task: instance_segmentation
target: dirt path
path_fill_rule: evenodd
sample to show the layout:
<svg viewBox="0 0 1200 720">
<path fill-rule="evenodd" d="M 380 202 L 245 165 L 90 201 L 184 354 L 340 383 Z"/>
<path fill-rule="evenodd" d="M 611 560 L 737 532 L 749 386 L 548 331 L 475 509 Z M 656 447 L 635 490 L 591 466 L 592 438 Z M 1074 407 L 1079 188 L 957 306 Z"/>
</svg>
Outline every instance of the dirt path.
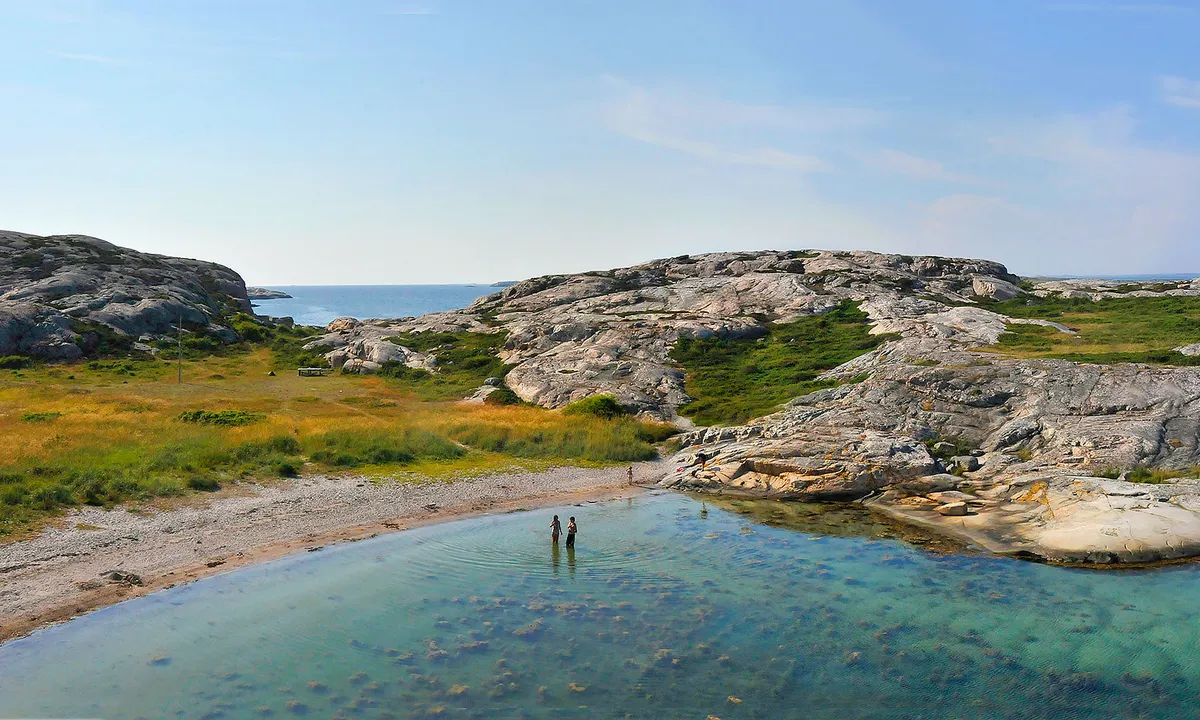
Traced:
<svg viewBox="0 0 1200 720">
<path fill-rule="evenodd" d="M 621 496 L 641 491 L 628 485 L 626 466 L 601 469 L 565 467 L 536 472 L 491 475 L 454 481 L 432 480 L 422 483 L 372 483 L 359 478 L 314 476 L 273 487 L 243 486 L 232 492 L 169 509 L 143 510 L 85 508 L 70 512 L 63 521 L 30 539 L 0 546 L 0 642 L 113 603 L 238 567 L 337 542 L 344 542 L 463 516 Z M 635 463 L 635 480 L 640 483 L 657 481 L 666 472 L 663 463 Z"/>
</svg>

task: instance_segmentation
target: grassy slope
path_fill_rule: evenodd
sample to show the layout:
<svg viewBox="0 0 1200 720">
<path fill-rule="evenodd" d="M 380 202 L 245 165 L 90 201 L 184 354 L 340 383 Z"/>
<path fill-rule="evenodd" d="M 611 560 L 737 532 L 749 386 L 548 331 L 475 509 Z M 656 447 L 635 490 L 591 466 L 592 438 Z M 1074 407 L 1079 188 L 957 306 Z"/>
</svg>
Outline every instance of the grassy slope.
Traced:
<svg viewBox="0 0 1200 720">
<path fill-rule="evenodd" d="M 1049 327 L 1011 324 L 995 350 L 1018 357 L 1044 357 L 1096 363 L 1137 362 L 1178 365 L 1200 365 L 1200 357 L 1188 357 L 1173 351 L 1175 347 L 1200 341 L 1200 298 L 1163 297 L 1159 298 L 1116 298 L 1100 300 L 1023 298 L 985 305 L 989 309 L 1012 317 L 1046 319 L 1061 323 L 1077 331 L 1078 335 L 1068 335 Z"/>
<path fill-rule="evenodd" d="M 822 315 L 803 318 L 792 323 L 772 325 L 766 337 L 758 339 L 718 339 L 702 340 L 680 339 L 670 356 L 687 374 L 686 390 L 695 400 L 680 409 L 700 424 L 711 425 L 738 424 L 773 411 L 782 403 L 815 390 L 835 386 L 835 382 L 816 379 L 818 375 L 876 347 L 890 337 L 869 335 L 868 317 L 849 302 Z"/>
<path fill-rule="evenodd" d="M 453 402 L 423 402 L 404 381 L 358 376 L 300 377 L 266 347 L 183 361 L 184 384 L 177 384 L 174 364 L 161 361 L 108 361 L 0 372 L 0 537 L 17 533 L 65 506 L 85 502 L 99 505 L 183 494 L 241 478 L 269 478 L 301 471 L 348 470 L 385 477 L 415 471 L 431 474 L 470 474 L 512 466 L 543 467 L 554 461 L 611 462 L 654 458 L 652 442 L 661 438 L 658 429 L 628 419 L 608 420 L 563 414 L 530 407 L 465 406 Z M 237 411 L 263 416 L 247 425 L 225 425 L 181 421 L 180 414 L 190 410 Z"/>
</svg>

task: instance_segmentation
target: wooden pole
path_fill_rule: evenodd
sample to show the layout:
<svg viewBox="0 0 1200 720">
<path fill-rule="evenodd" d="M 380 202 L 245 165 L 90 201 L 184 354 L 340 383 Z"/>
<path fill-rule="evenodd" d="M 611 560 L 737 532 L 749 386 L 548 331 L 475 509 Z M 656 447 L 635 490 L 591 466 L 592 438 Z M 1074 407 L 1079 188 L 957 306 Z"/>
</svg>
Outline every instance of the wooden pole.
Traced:
<svg viewBox="0 0 1200 720">
<path fill-rule="evenodd" d="M 182 334 L 182 329 L 183 317 L 181 312 L 179 320 L 177 336 L 178 340 L 177 380 L 177 384 L 182 384 L 182 361 L 183 357 Z"/>
</svg>

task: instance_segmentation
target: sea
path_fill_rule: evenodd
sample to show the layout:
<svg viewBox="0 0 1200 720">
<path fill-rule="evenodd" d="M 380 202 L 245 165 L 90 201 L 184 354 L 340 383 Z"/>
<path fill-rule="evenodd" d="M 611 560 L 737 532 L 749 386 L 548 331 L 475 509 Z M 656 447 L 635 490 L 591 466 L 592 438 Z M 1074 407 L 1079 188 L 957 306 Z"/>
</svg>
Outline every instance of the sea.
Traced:
<svg viewBox="0 0 1200 720">
<path fill-rule="evenodd" d="M 0 646 L 0 717 L 197 718 L 793 718 L 806 720 L 1000 718 L 1194 718 L 1200 705 L 1200 629 L 1195 617 L 1200 564 L 1119 571 L 1082 570 L 987 556 L 914 536 L 855 505 L 825 506 L 649 494 L 625 500 L 588 503 L 461 520 L 302 553 L 130 600 Z M 580 530 L 575 549 L 552 545 L 547 529 L 552 515 L 575 516 Z"/>
<path fill-rule="evenodd" d="M 290 294 L 292 298 L 269 300 L 252 300 L 256 314 L 278 317 L 290 316 L 299 325 L 324 326 L 338 317 L 371 318 L 398 318 L 463 308 L 478 298 L 502 290 L 498 287 L 486 285 L 353 285 L 349 286 L 273 286 L 268 288 Z"/>
</svg>

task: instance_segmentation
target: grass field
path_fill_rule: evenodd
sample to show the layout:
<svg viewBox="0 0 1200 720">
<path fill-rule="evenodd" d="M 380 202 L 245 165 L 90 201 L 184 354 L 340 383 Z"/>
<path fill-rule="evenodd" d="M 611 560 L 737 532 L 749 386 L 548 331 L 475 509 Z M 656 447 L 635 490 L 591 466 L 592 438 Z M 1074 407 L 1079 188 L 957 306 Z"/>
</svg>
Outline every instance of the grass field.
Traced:
<svg viewBox="0 0 1200 720">
<path fill-rule="evenodd" d="M 687 373 L 686 390 L 694 400 L 680 409 L 682 413 L 705 425 L 734 425 L 771 412 L 784 402 L 816 390 L 834 386 L 836 382 L 817 379 L 820 374 L 869 351 L 892 337 L 882 335 L 870 336 L 868 317 L 852 303 L 847 302 L 821 315 L 806 317 L 791 323 L 771 325 L 765 338 L 737 339 L 679 340 L 670 357 Z"/>
<path fill-rule="evenodd" d="M 558 462 L 607 463 L 649 459 L 656 455 L 654 444 L 671 433 L 665 428 L 624 418 L 606 419 L 521 406 L 487 406 L 425 401 L 402 379 L 336 374 L 323 377 L 298 377 L 268 346 L 183 361 L 183 384 L 177 384 L 174 364 L 158 360 L 110 360 L 0 371 L 0 537 L 20 532 L 65 507 L 81 503 L 104 505 L 218 489 L 223 483 L 248 478 L 263 480 L 308 472 L 351 471 L 377 477 L 474 474 L 514 466 L 540 468 Z"/>
<path fill-rule="evenodd" d="M 985 305 L 988 309 L 1013 317 L 1053 320 L 1077 331 L 1077 336 L 1063 333 L 1053 328 L 1029 325 L 1011 325 L 993 350 L 1016 357 L 1033 358 L 1056 358 L 1092 363 L 1138 362 L 1169 365 L 1200 365 L 1200 357 L 1189 357 L 1173 351 L 1175 347 L 1200 342 L 1200 298 L 1180 297 L 1114 298 L 1101 300 L 1046 298 L 1022 298 Z"/>
</svg>

